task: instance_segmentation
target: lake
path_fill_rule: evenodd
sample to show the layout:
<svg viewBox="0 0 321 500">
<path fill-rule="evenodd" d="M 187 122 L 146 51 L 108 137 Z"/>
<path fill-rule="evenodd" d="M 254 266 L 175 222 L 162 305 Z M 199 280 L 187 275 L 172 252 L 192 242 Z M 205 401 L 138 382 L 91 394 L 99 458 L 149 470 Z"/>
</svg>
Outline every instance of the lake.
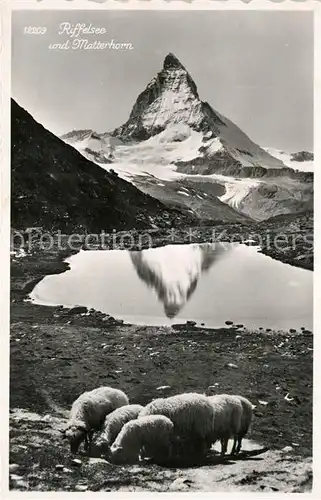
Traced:
<svg viewBox="0 0 321 500">
<path fill-rule="evenodd" d="M 313 330 L 313 272 L 288 265 L 272 259 L 258 252 L 257 248 L 235 243 L 216 243 L 210 244 L 172 245 L 139 251 L 116 250 L 102 251 L 82 251 L 66 260 L 70 266 L 70 270 L 58 275 L 47 276 L 37 284 L 29 298 L 35 303 L 45 305 L 63 305 L 68 307 L 81 305 L 96 309 L 128 322 L 141 325 L 168 325 L 192 320 L 210 327 L 221 327 L 227 319 L 250 328 L 297 329 L 303 327 Z"/>
</svg>

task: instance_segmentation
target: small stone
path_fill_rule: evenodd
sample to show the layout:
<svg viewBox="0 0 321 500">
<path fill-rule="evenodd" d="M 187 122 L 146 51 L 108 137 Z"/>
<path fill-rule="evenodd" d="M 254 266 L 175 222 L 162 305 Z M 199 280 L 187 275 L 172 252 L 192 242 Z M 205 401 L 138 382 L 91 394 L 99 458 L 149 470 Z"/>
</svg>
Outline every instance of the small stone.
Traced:
<svg viewBox="0 0 321 500">
<path fill-rule="evenodd" d="M 22 480 L 20 480 L 15 482 L 16 486 L 21 487 L 19 488 L 24 488 L 29 489 L 29 485 L 28 481 Z"/>
<path fill-rule="evenodd" d="M 80 467 L 82 465 L 82 461 L 79 459 L 72 459 L 71 464 L 74 466 Z"/>
<path fill-rule="evenodd" d="M 242 324 L 236 324 L 236 327 L 239 328 L 244 328 L 244 325 Z"/>
<path fill-rule="evenodd" d="M 170 486 L 170 490 L 173 491 L 188 491 L 190 487 L 190 484 L 194 482 L 192 481 L 187 478 L 181 477 L 183 478 L 178 478 L 173 481 Z"/>
<path fill-rule="evenodd" d="M 76 306 L 70 309 L 69 308 L 68 314 L 77 314 L 86 313 L 87 311 L 87 307 L 81 306 Z"/>
<path fill-rule="evenodd" d="M 289 331 L 291 333 L 296 333 L 296 329 L 290 328 Z"/>
<path fill-rule="evenodd" d="M 107 463 L 105 459 L 96 457 L 92 457 L 90 458 L 89 459 L 89 464 L 103 463 Z"/>
<path fill-rule="evenodd" d="M 237 369 L 238 367 L 239 366 L 233 363 L 228 363 L 225 365 L 229 368 L 233 369 Z"/>
<path fill-rule="evenodd" d="M 162 391 L 166 390 L 171 389 L 171 386 L 167 385 L 163 385 L 165 386 L 160 386 L 155 389 L 158 391 Z"/>
<path fill-rule="evenodd" d="M 9 472 L 11 473 L 16 472 L 19 468 L 20 466 L 18 464 L 12 463 L 14 464 L 9 464 Z"/>
<path fill-rule="evenodd" d="M 228 320 L 224 322 L 226 323 L 224 324 L 229 325 L 233 325 L 233 321 Z"/>
<path fill-rule="evenodd" d="M 71 469 L 64 467 L 62 471 L 62 472 L 66 473 L 70 473 L 73 472 Z"/>
<path fill-rule="evenodd" d="M 10 479 L 14 481 L 19 481 L 23 479 L 23 476 L 18 475 L 14 474 L 10 474 Z"/>
<path fill-rule="evenodd" d="M 196 326 L 197 323 L 194 321 L 192 321 L 188 320 L 187 322 L 186 320 L 186 325 L 191 326 Z"/>
<path fill-rule="evenodd" d="M 75 490 L 78 491 L 87 491 L 88 487 L 88 485 L 83 484 L 79 484 L 75 486 Z"/>
<path fill-rule="evenodd" d="M 17 446 L 17 447 L 22 449 L 27 450 L 27 446 L 25 445 L 20 444 L 18 445 Z"/>
<path fill-rule="evenodd" d="M 56 470 L 63 470 L 64 469 L 64 465 L 60 464 L 58 464 L 55 466 Z"/>
<path fill-rule="evenodd" d="M 289 452 L 293 451 L 293 447 L 291 446 L 286 446 L 281 450 L 285 452 Z"/>
</svg>

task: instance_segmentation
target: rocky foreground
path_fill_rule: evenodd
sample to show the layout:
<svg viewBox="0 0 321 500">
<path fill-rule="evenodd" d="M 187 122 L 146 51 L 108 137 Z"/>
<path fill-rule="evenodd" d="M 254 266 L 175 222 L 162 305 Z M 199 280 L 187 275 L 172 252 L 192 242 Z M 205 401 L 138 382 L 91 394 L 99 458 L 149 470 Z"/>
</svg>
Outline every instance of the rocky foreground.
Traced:
<svg viewBox="0 0 321 500">
<path fill-rule="evenodd" d="M 231 325 L 216 330 L 199 328 L 190 323 L 171 327 L 146 327 L 127 325 L 105 314 L 85 309 L 36 306 L 25 300 L 37 281 L 47 274 L 63 272 L 67 266 L 63 261 L 69 252 L 55 250 L 43 251 L 37 250 L 23 257 L 13 256 L 11 289 L 10 428 L 10 488 L 19 490 L 48 491 L 270 491 L 296 492 L 307 491 L 312 488 L 312 400 L 313 334 L 307 330 L 286 332 L 249 331 L 242 327 Z M 253 427 L 243 454 L 237 459 L 227 457 L 223 462 L 214 450 L 201 465 L 186 457 L 181 463 L 169 464 L 140 463 L 134 466 L 118 467 L 96 457 L 72 456 L 59 431 L 64 425 L 72 401 L 82 392 L 100 385 L 119 387 L 127 393 L 131 401 L 145 404 L 153 398 L 185 391 L 204 392 L 209 385 L 216 387 L 218 393 L 237 393 L 248 397 L 255 406 Z"/>
</svg>

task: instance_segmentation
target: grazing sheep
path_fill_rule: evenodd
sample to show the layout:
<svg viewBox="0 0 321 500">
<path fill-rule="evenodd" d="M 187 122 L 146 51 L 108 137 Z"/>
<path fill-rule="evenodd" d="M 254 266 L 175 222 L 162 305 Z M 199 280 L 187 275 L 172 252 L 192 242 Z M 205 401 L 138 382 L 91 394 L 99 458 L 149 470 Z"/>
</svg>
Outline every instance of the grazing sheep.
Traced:
<svg viewBox="0 0 321 500">
<path fill-rule="evenodd" d="M 143 406 L 136 404 L 126 405 L 118 408 L 106 416 L 104 424 L 103 430 L 100 437 L 96 441 L 96 446 L 103 452 L 108 451 L 110 446 L 115 440 L 124 425 L 128 422 L 137 418 L 140 413 L 143 409 Z"/>
<path fill-rule="evenodd" d="M 171 452 L 171 441 L 174 425 L 167 417 L 160 415 L 148 415 L 128 422 L 124 425 L 110 449 L 109 459 L 115 463 L 133 463 L 138 461 L 140 453 L 144 452 L 144 455 L 155 458 L 170 458 Z"/>
<path fill-rule="evenodd" d="M 234 440 L 232 451 L 232 453 L 239 453 L 241 449 L 242 444 L 242 440 L 249 430 L 252 421 L 253 415 L 253 405 L 249 400 L 242 396 L 234 396 L 239 399 L 242 405 L 242 412 L 241 427 L 239 432 L 237 436 Z"/>
<path fill-rule="evenodd" d="M 163 415 L 171 419 L 174 425 L 175 434 L 182 438 L 193 448 L 193 451 L 203 453 L 205 452 L 207 443 L 210 438 L 213 428 L 214 409 L 211 403 L 207 397 L 201 394 L 193 393 L 185 393 L 165 398 L 157 399 L 148 404 L 142 411 L 139 418 L 149 415 L 156 414 Z"/>
<path fill-rule="evenodd" d="M 106 416 L 115 409 L 128 404 L 129 400 L 125 393 L 120 390 L 107 387 L 100 387 L 90 391 L 85 392 L 74 401 L 71 408 L 69 420 L 63 433 L 65 438 L 69 440 L 72 454 L 77 452 L 81 443 L 85 440 L 85 447 L 87 450 L 90 446 L 93 434 L 95 430 L 99 430 L 103 424 Z"/>
<path fill-rule="evenodd" d="M 212 405 L 214 412 L 214 423 L 210 441 L 209 439 L 209 444 L 215 443 L 219 439 L 221 442 L 221 455 L 225 454 L 227 450 L 228 441 L 230 438 L 234 438 L 234 444 L 238 439 L 238 437 L 242 431 L 242 422 L 243 408 L 240 399 L 236 396 L 223 394 L 219 395 L 208 396 L 208 399 Z M 233 445 L 233 449 L 232 453 L 234 453 L 235 449 Z"/>
</svg>

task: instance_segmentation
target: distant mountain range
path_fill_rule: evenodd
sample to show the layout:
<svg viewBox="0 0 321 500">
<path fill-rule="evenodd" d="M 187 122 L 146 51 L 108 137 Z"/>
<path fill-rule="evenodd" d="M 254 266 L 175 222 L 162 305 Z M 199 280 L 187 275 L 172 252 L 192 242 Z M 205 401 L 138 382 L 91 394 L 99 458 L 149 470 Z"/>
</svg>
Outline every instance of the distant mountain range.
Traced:
<svg viewBox="0 0 321 500">
<path fill-rule="evenodd" d="M 180 61 L 172 54 L 167 54 L 161 70 L 138 97 L 127 122 L 113 131 L 99 134 L 91 130 L 77 130 L 64 135 L 62 139 L 80 151 L 84 156 L 107 170 L 111 169 L 143 191 L 170 207 L 179 205 L 201 219 L 239 221 L 251 219 L 262 220 L 277 215 L 304 212 L 313 208 L 313 154 L 308 152 L 289 154 L 268 148 L 264 149 L 253 142 L 240 128 L 200 99 L 195 82 Z"/>
<path fill-rule="evenodd" d="M 11 223 L 13 228 L 18 229 L 37 226 L 50 230 L 98 232 L 102 230 L 141 228 L 159 226 L 163 227 L 193 223 L 194 219 L 191 215 L 180 210 L 169 210 L 160 202 L 154 198 L 143 193 L 130 183 L 107 171 L 86 159 L 80 153 L 47 130 L 33 119 L 31 115 L 12 100 L 11 105 L 11 159 Z"/>
</svg>

